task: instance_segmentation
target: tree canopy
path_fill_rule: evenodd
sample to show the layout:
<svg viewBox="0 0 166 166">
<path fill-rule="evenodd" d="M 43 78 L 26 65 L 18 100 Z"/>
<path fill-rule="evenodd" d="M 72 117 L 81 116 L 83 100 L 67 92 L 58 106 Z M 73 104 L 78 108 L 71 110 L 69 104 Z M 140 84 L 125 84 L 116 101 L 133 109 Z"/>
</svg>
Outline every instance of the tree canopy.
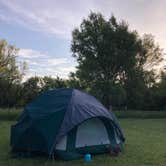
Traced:
<svg viewBox="0 0 166 166">
<path fill-rule="evenodd" d="M 154 42 L 153 36 L 149 35 L 144 35 L 142 39 L 135 30 L 133 31 L 130 30 L 128 24 L 124 21 L 118 22 L 114 16 L 107 20 L 99 13 L 91 13 L 88 18 L 83 20 L 79 28 L 75 29 L 72 34 L 72 40 L 71 49 L 73 53 L 73 57 L 75 57 L 78 63 L 76 74 L 76 77 L 90 87 L 92 93 L 102 100 L 104 104 L 108 107 L 111 103 L 111 95 L 114 87 L 118 82 L 125 87 L 128 91 L 128 95 L 129 99 L 132 93 L 130 92 L 132 88 L 136 85 L 139 89 L 139 86 L 146 86 L 144 82 L 146 74 L 145 75 L 145 70 L 150 69 L 146 66 L 151 66 L 156 64 L 161 61 L 162 57 L 162 50 Z"/>
<path fill-rule="evenodd" d="M 11 82 L 16 82 L 21 80 L 26 68 L 25 63 L 21 63 L 19 66 L 16 62 L 16 57 L 18 53 L 19 49 L 15 47 L 12 45 L 8 45 L 6 41 L 7 40 L 1 40 L 0 43 L 0 79 L 2 79 L 2 78 L 10 81 Z"/>
</svg>

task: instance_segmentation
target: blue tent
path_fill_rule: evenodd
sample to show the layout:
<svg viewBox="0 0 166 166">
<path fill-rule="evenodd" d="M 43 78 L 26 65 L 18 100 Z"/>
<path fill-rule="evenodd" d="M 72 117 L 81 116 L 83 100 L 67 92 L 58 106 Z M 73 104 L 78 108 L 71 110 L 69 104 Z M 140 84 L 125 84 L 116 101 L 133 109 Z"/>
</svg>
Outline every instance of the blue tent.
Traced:
<svg viewBox="0 0 166 166">
<path fill-rule="evenodd" d="M 40 152 L 50 155 L 57 155 L 64 159 L 72 159 L 77 158 L 83 156 L 86 152 L 93 153 L 102 153 L 106 152 L 110 149 L 119 148 L 121 149 L 124 141 L 124 137 L 123 133 L 115 116 L 112 112 L 107 110 L 96 98 L 88 94 L 83 92 L 76 89 L 60 89 L 56 90 L 51 90 L 46 92 L 42 94 L 33 101 L 26 107 L 15 125 L 12 126 L 11 131 L 11 141 L 12 151 L 17 152 L 29 152 L 33 153 Z"/>
</svg>

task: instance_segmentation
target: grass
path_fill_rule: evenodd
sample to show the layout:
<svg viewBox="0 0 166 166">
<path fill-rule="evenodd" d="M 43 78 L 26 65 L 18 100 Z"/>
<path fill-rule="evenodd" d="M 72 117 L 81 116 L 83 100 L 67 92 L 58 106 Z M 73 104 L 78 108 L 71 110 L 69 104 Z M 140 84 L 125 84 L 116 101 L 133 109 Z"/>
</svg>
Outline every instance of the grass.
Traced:
<svg viewBox="0 0 166 166">
<path fill-rule="evenodd" d="M 134 118 L 138 119 L 136 118 L 141 119 L 159 119 L 166 118 L 166 111 L 142 111 L 134 110 L 130 110 L 128 111 L 116 111 L 114 112 L 118 118 Z"/>
<path fill-rule="evenodd" d="M 0 108 L 0 120 L 4 120 L 13 121 L 17 119 L 20 114 L 22 110 L 23 109 L 18 109 L 14 108 L 10 109 L 12 108 L 4 108 L 6 109 Z"/>
<path fill-rule="evenodd" d="M 140 111 L 134 110 L 131 110 L 127 111 L 114 111 L 114 112 L 118 118 L 134 118 L 138 119 L 136 118 L 143 119 L 152 119 L 157 118 L 155 119 L 162 118 L 166 118 L 166 111 Z M 13 109 L 8 108 L 10 109 L 0 109 L 0 120 L 16 121 L 14 120 L 16 120 L 23 109 L 19 108 L 21 109 L 11 108 Z"/>
<path fill-rule="evenodd" d="M 78 166 L 90 165 L 93 166 L 112 166 L 110 165 L 117 166 L 166 166 L 166 119 L 120 119 L 121 126 L 124 130 L 126 138 L 126 144 L 125 142 L 124 152 L 117 157 L 112 157 L 107 154 L 102 155 L 92 156 L 93 161 L 90 163 L 84 163 L 83 159 L 72 161 L 51 161 L 45 162 L 48 160 L 45 158 L 21 159 L 16 159 L 11 157 L 9 152 L 10 150 L 9 144 L 10 134 L 10 127 L 15 121 L 6 121 L 0 120 L 0 166 L 54 166 L 52 165 L 61 166 L 69 166 L 67 165 Z"/>
</svg>

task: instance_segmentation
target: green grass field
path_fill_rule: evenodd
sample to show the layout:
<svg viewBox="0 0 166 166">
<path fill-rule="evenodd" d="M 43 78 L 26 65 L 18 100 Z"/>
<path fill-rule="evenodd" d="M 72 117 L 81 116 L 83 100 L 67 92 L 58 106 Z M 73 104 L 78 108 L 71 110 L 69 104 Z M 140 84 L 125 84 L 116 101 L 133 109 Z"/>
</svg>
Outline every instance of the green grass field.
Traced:
<svg viewBox="0 0 166 166">
<path fill-rule="evenodd" d="M 165 118 L 166 120 L 166 111 L 147 111 L 131 110 L 124 111 L 120 110 L 122 111 L 113 111 L 119 119 L 120 118 L 132 118 L 147 119 L 160 118 L 158 119 Z M 9 108 L 8 110 L 7 108 L 5 109 L 0 108 L 0 120 L 2 120 L 15 121 L 18 117 L 23 109 Z"/>
<path fill-rule="evenodd" d="M 92 156 L 92 163 L 84 163 L 83 159 L 72 161 L 47 161 L 47 158 L 20 159 L 16 159 L 12 158 L 9 152 L 10 150 L 9 142 L 10 138 L 10 126 L 15 122 L 13 121 L 0 120 L 0 166 L 54 166 L 52 165 L 61 166 L 71 165 L 74 166 L 88 165 L 99 166 L 156 166 L 166 166 L 166 119 L 120 119 L 121 126 L 124 130 L 126 138 L 126 144 L 125 142 L 124 152 L 117 157 L 112 157 L 107 154 L 102 155 Z"/>
</svg>

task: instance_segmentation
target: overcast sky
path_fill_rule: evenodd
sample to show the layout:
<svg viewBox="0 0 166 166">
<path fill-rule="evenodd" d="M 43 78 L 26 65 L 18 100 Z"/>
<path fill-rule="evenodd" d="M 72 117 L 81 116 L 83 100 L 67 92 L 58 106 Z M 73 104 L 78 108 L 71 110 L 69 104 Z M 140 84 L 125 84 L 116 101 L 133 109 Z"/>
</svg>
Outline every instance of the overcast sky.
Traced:
<svg viewBox="0 0 166 166">
<path fill-rule="evenodd" d="M 166 7 L 166 0 L 81 0 L 25 0 L 0 0 L 0 39 L 5 38 L 9 43 L 13 44 L 20 49 L 18 61 L 26 61 L 28 64 L 28 70 L 27 77 L 38 75 L 42 76 L 44 75 L 59 76 L 66 79 L 70 71 L 74 71 L 76 63 L 72 57 L 70 52 L 71 32 L 74 27 L 78 27 L 81 22 L 82 18 L 86 18 L 91 11 L 100 12 L 107 18 L 114 14 L 119 20 L 124 19 L 129 23 L 131 29 L 136 29 L 140 34 L 151 33 L 155 36 L 156 41 L 160 44 L 160 46 L 166 50 Z"/>
</svg>

